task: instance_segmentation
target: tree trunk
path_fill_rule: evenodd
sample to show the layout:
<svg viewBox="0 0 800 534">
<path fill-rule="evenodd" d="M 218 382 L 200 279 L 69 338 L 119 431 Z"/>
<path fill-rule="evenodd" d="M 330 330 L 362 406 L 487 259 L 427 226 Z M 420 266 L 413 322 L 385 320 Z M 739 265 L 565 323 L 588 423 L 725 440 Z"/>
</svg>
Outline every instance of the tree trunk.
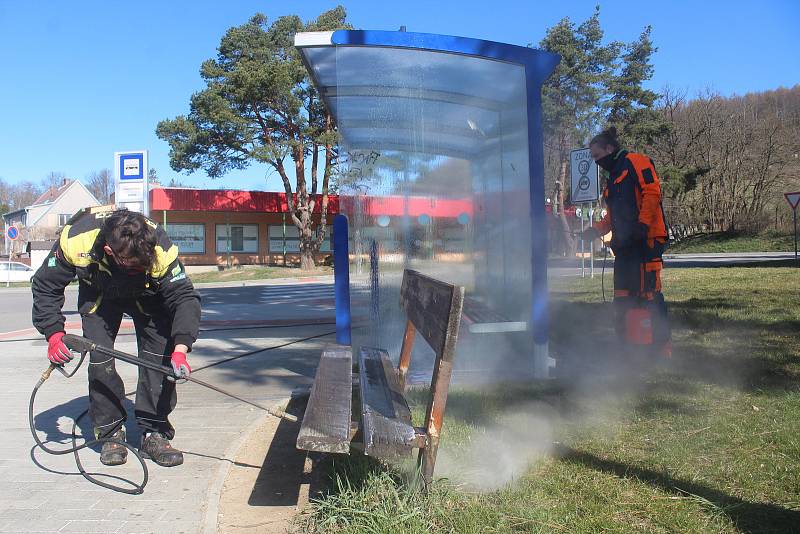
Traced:
<svg viewBox="0 0 800 534">
<path fill-rule="evenodd" d="M 559 210 L 559 218 L 561 238 L 563 240 L 565 252 L 568 257 L 574 258 L 576 251 L 576 243 L 571 233 L 570 228 L 565 211 L 564 188 L 566 183 L 568 162 L 566 158 L 562 158 L 560 170 L 559 182 L 557 182 L 557 199 Z"/>
<path fill-rule="evenodd" d="M 304 246 L 301 245 L 300 266 L 301 270 L 307 271 L 315 268 L 314 256 L 312 248 L 308 245 Z"/>
</svg>

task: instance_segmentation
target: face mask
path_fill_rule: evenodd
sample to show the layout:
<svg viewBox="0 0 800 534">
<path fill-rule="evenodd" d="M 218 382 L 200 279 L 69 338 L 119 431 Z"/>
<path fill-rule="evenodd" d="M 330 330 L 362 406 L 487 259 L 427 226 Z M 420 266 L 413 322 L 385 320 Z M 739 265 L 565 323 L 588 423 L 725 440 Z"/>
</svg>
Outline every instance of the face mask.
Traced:
<svg viewBox="0 0 800 534">
<path fill-rule="evenodd" d="M 127 268 L 125 271 L 128 276 L 137 276 L 142 274 L 145 273 L 145 268 L 141 267 L 137 267 L 135 268 Z"/>
<path fill-rule="evenodd" d="M 597 160 L 596 159 L 596 164 L 610 173 L 613 168 L 615 160 L 614 153 L 605 156 Z"/>
</svg>

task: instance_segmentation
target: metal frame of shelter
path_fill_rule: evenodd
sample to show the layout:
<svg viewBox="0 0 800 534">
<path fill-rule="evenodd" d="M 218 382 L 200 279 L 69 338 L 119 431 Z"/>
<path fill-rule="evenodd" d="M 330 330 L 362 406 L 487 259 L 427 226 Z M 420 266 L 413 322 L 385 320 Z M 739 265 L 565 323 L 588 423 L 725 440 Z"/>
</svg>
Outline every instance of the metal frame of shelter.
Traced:
<svg viewBox="0 0 800 534">
<path fill-rule="evenodd" d="M 330 105 L 331 87 L 320 83 L 318 70 L 321 66 L 311 58 L 311 50 L 328 47 L 380 47 L 462 55 L 481 60 L 503 62 L 522 67 L 524 72 L 527 120 L 528 166 L 530 201 L 530 222 L 533 228 L 546 228 L 541 93 L 542 84 L 553 71 L 560 60 L 559 56 L 541 50 L 479 39 L 398 31 L 341 30 L 332 32 L 316 32 L 300 33 L 295 36 L 295 44 L 315 85 L 337 121 L 335 106 Z M 532 232 L 531 255 L 531 333 L 534 346 L 534 363 L 536 376 L 547 376 L 551 360 L 547 353 L 548 332 L 547 237 L 545 232 Z M 449 96 L 438 93 L 430 96 L 441 101 Z M 340 135 L 347 140 L 348 130 L 340 126 Z M 405 98 L 414 98 L 421 93 L 412 91 Z M 367 74 L 363 83 L 368 85 L 371 79 Z M 535 347 L 544 347 L 544 351 L 536 351 Z M 335 53 L 327 57 L 335 59 Z"/>
</svg>

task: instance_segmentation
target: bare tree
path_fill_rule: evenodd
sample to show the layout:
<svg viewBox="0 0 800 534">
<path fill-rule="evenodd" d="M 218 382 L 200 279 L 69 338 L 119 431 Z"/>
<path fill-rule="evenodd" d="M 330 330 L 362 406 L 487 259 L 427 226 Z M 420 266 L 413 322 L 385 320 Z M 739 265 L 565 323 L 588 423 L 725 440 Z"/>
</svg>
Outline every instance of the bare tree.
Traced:
<svg viewBox="0 0 800 534">
<path fill-rule="evenodd" d="M 669 90 L 664 92 L 659 109 L 669 125 L 668 132 L 660 137 L 648 150 L 664 164 L 666 204 L 678 208 L 673 215 L 680 216 L 685 224 L 701 224 L 713 231 L 756 231 L 764 229 L 771 218 L 768 214 L 782 198 L 781 192 L 797 178 L 799 162 L 796 155 L 800 150 L 797 134 L 800 130 L 800 86 L 792 88 L 727 98 L 708 90 L 691 101 Z"/>
<path fill-rule="evenodd" d="M 53 188 L 57 188 L 61 187 L 66 179 L 65 173 L 58 171 L 51 171 L 42 179 L 41 183 L 43 191 L 46 191 Z"/>
<path fill-rule="evenodd" d="M 12 186 L 10 194 L 11 204 L 11 208 L 14 210 L 22 208 L 30 205 L 41 195 L 42 191 L 40 187 L 29 181 L 25 181 Z"/>
<path fill-rule="evenodd" d="M 109 203 L 111 195 L 114 191 L 114 180 L 112 171 L 106 168 L 91 173 L 86 177 L 87 188 L 95 197 L 100 202 L 104 204 Z"/>
</svg>

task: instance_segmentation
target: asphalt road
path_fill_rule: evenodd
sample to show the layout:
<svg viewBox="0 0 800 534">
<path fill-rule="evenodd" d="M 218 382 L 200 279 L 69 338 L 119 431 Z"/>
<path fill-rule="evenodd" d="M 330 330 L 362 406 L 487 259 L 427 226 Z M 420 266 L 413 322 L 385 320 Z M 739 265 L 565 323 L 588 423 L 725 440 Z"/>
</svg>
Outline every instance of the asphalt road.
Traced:
<svg viewBox="0 0 800 534">
<path fill-rule="evenodd" d="M 250 322 L 282 320 L 301 322 L 316 319 L 333 317 L 334 310 L 332 277 L 325 277 L 315 281 L 297 284 L 292 281 L 265 281 L 249 282 L 245 286 L 241 282 L 198 287 L 202 300 L 202 319 L 204 326 L 217 328 L 228 323 L 241 325 Z M 0 337 L 9 332 L 32 329 L 31 315 L 32 297 L 30 288 L 0 288 Z M 77 286 L 67 287 L 63 310 L 68 324 L 81 321 L 77 311 Z M 33 331 L 29 331 L 30 336 L 39 336 Z"/>
<path fill-rule="evenodd" d="M 663 258 L 666 268 L 696 268 L 739 267 L 784 267 L 795 266 L 794 253 L 786 252 L 753 252 L 749 253 L 714 253 L 692 254 L 665 254 Z M 581 263 L 579 259 L 551 258 L 548 263 L 548 273 L 558 276 L 580 275 Z M 604 260 L 602 256 L 595 257 L 594 266 L 596 271 L 602 268 Z M 614 260 L 612 256 L 605 259 L 607 273 L 612 271 Z M 586 262 L 586 269 L 590 269 L 590 263 L 587 257 Z"/>
<path fill-rule="evenodd" d="M 281 319 L 289 321 L 334 316 L 332 275 L 300 284 L 295 280 L 271 280 L 204 285 L 198 288 L 203 299 L 203 320 L 206 325 L 229 321 L 245 322 Z M 753 252 L 747 253 L 666 254 L 663 259 L 667 268 L 753 266 L 794 266 L 794 254 L 790 252 Z M 32 328 L 30 314 L 32 300 L 29 288 L 0 288 L 0 336 L 7 332 Z M 550 259 L 548 272 L 551 277 L 580 275 L 581 268 L 580 260 L 564 259 Z M 67 288 L 64 312 L 68 322 L 79 322 L 79 317 L 76 310 L 77 286 Z M 606 273 L 613 271 L 613 258 L 606 258 Z M 603 264 L 603 257 L 595 259 L 595 269 L 598 274 Z M 588 272 L 589 266 L 588 259 L 585 266 Z"/>
</svg>

